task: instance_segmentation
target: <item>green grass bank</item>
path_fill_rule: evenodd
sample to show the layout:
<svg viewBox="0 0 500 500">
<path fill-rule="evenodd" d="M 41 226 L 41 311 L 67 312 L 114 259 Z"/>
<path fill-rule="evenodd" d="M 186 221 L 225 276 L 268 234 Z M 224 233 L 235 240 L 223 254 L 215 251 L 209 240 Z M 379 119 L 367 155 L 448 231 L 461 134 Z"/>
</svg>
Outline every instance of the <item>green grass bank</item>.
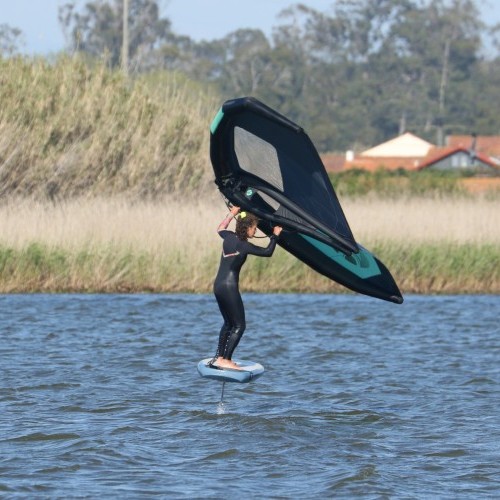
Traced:
<svg viewBox="0 0 500 500">
<path fill-rule="evenodd" d="M 84 248 L 75 251 L 33 243 L 21 249 L 0 246 L 0 293 L 60 292 L 193 292 L 197 293 L 210 292 L 217 268 L 219 256 L 218 251 L 199 249 L 194 260 L 192 255 L 176 250 L 160 255 L 149 252 L 111 246 Z M 376 254 L 384 254 L 384 260 L 404 293 L 487 293 L 500 294 L 500 263 L 498 246 L 490 244 L 434 244 L 406 245 L 386 243 L 373 249 Z M 343 293 L 345 289 L 313 271 L 283 250 L 278 249 L 272 259 L 249 258 L 242 275 L 241 284 L 243 290 L 260 292 Z"/>
<path fill-rule="evenodd" d="M 467 182 L 473 180 L 472 172 L 463 171 L 459 173 L 440 171 L 407 171 L 402 169 L 393 171 L 380 169 L 373 172 L 356 169 L 341 172 L 328 174 L 335 188 L 337 194 L 342 197 L 363 197 L 373 195 L 389 199 L 407 198 L 436 197 L 466 198 L 476 196 L 467 186 Z M 485 188 L 481 195 L 492 199 L 500 197 L 500 186 L 496 181 L 498 176 L 491 178 L 491 186 L 485 182 Z M 486 177 L 480 181 L 489 181 Z"/>
</svg>

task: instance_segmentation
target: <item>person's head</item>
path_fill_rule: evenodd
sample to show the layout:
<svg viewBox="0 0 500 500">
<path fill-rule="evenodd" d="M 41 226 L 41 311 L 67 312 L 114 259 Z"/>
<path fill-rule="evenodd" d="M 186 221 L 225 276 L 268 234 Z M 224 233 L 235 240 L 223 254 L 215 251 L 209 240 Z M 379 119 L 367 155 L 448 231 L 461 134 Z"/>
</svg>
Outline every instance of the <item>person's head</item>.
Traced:
<svg viewBox="0 0 500 500">
<path fill-rule="evenodd" d="M 244 211 L 239 213 L 236 219 L 236 228 L 235 232 L 239 239 L 245 241 L 249 238 L 253 237 L 257 228 L 258 218 L 254 215 L 250 213 Z"/>
</svg>

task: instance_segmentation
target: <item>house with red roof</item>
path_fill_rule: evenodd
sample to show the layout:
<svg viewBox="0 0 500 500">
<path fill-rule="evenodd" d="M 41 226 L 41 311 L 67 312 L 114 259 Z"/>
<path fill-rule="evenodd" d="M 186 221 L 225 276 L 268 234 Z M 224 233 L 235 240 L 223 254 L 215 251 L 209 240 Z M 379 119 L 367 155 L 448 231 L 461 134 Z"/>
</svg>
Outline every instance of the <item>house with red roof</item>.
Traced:
<svg viewBox="0 0 500 500">
<path fill-rule="evenodd" d="M 373 171 L 380 169 L 391 170 L 417 170 L 430 169 L 440 171 L 453 171 L 463 173 L 472 173 L 478 176 L 500 176 L 500 136 L 448 136 L 447 145 L 443 147 L 436 146 L 408 132 L 356 155 L 352 151 L 348 151 L 344 157 L 337 155 L 323 155 L 323 161 L 328 171 L 339 171 L 349 169 L 359 169 Z"/>
<path fill-rule="evenodd" d="M 468 173 L 472 173 L 479 176 L 495 176 L 500 175 L 500 162 L 485 154 L 460 146 L 434 148 L 426 158 L 421 162 L 417 168 L 418 170 L 429 169 L 440 171 L 450 171 Z"/>
<path fill-rule="evenodd" d="M 500 135 L 487 136 L 467 135 L 451 135 L 446 137 L 446 146 L 451 147 L 461 147 L 475 150 L 477 152 L 491 157 L 500 161 Z"/>
</svg>

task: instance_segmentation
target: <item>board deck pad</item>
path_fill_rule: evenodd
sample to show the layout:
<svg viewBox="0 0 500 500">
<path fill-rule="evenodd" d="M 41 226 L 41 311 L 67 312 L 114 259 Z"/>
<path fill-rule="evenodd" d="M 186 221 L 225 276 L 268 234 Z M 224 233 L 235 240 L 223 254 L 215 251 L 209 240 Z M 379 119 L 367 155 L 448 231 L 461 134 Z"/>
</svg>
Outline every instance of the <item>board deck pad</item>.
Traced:
<svg viewBox="0 0 500 500">
<path fill-rule="evenodd" d="M 243 368 L 242 370 L 226 368 L 220 368 L 209 365 L 213 358 L 207 358 L 199 361 L 197 368 L 201 377 L 226 382 L 247 383 L 260 377 L 265 371 L 264 367 L 259 363 L 251 361 L 237 360 L 233 360 L 236 364 Z"/>
</svg>

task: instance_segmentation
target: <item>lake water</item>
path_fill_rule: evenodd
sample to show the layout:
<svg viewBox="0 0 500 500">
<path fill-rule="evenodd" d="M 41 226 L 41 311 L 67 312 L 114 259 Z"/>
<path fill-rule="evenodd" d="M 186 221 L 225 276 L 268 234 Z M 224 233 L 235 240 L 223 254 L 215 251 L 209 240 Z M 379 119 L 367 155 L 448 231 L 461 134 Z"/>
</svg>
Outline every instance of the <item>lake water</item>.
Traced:
<svg viewBox="0 0 500 500">
<path fill-rule="evenodd" d="M 258 361 L 266 366 L 266 374 L 250 384 L 227 384 L 221 404 L 221 383 L 200 378 L 196 370 L 197 361 L 214 353 L 221 318 L 211 295 L 0 295 L 0 496 L 42 498 L 156 497 L 171 498 L 496 498 L 500 497 L 500 298 L 496 296 L 408 296 L 402 306 L 354 295 L 268 295 L 248 294 L 244 296 L 247 313 L 247 330 L 237 351 L 240 358 Z"/>
</svg>

